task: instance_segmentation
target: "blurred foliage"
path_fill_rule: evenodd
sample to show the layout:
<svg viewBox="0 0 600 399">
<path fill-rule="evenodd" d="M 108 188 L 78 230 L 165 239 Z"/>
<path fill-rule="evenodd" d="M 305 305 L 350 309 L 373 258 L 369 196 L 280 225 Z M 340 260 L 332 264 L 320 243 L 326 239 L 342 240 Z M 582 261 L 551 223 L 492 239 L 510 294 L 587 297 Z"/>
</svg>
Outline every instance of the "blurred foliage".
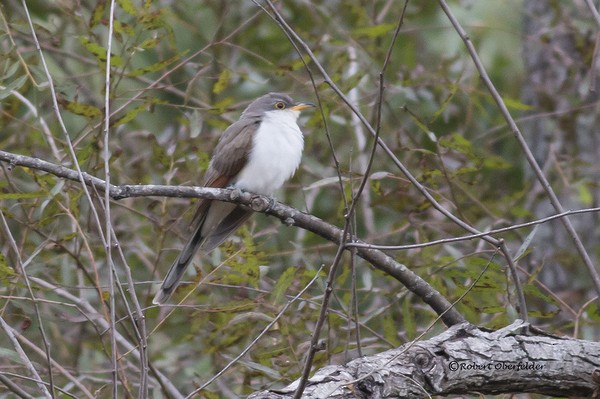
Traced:
<svg viewBox="0 0 600 399">
<path fill-rule="evenodd" d="M 111 55 L 110 167 L 112 184 L 199 184 L 218 136 L 252 99 L 269 91 L 284 91 L 314 103 L 317 89 L 322 109 L 300 118 L 306 142 L 303 166 L 277 199 L 341 227 L 345 202 L 359 185 L 373 143 L 368 133 L 324 81 L 307 55 L 299 55 L 275 22 L 253 2 L 117 0 Z M 183 241 L 193 207 L 188 199 L 136 198 L 112 202 L 112 224 L 126 263 L 114 257 L 121 282 L 128 267 L 136 284 L 136 294 L 146 310 L 149 361 L 185 393 L 202 384 L 238 355 L 311 279 L 318 278 L 244 357 L 203 393 L 204 397 L 243 395 L 261 388 L 285 384 L 299 376 L 318 314 L 327 275 L 319 269 L 332 263 L 337 247 L 319 238 L 259 214 L 222 247 L 197 262 L 173 300 L 186 304 L 175 309 L 150 307 L 153 290 Z M 380 126 L 381 138 L 445 207 L 481 231 L 534 219 L 531 203 L 545 199 L 529 195 L 533 182 L 526 177 L 524 158 L 453 28 L 435 2 L 409 2 L 403 25 L 385 73 L 385 94 Z M 31 342 L 41 345 L 40 331 L 28 289 L 13 270 L 25 261 L 27 273 L 49 283 L 54 289 L 32 282 L 53 358 L 100 397 L 109 397 L 111 376 L 110 342 L 105 331 L 96 330 L 83 309 L 55 290 L 64 289 L 105 316 L 108 274 L 106 254 L 89 207 L 102 209 L 100 197 L 90 205 L 79 185 L 38 171 L 1 164 L 0 205 L 20 256 L 14 253 L 6 229 L 0 229 L 1 316 Z M 103 116 L 110 1 L 26 1 L 57 95 L 57 105 L 83 171 L 103 178 Z M 374 0 L 278 2 L 285 19 L 307 43 L 335 82 L 375 126 L 380 71 L 402 11 L 401 2 Z M 436 314 L 397 282 L 357 258 L 353 272 L 348 254 L 336 280 L 334 297 L 322 336 L 327 348 L 318 354 L 315 367 L 385 350 L 419 337 L 435 319 Z M 7 0 L 0 6 L 0 149 L 73 167 L 44 70 L 21 2 Z M 452 302 L 465 295 L 456 307 L 474 324 L 497 329 L 517 317 L 515 292 L 503 259 L 481 240 L 470 240 L 390 253 L 424 278 Z M 364 241 L 390 245 L 411 244 L 464 235 L 465 231 L 442 217 L 405 178 L 380 149 L 371 169 L 372 178 L 357 210 L 356 232 Z M 539 110 L 520 100 L 526 76 L 521 53 L 524 37 L 521 32 L 522 8 L 521 1 L 451 1 L 451 6 L 473 40 L 493 80 L 515 118 L 533 115 Z M 597 339 L 600 320 L 597 305 L 585 305 L 592 293 L 589 281 L 571 292 L 557 292 L 536 278 L 550 258 L 530 264 L 524 253 L 525 289 L 534 322 L 551 331 Z M 137 396 L 137 359 L 123 350 L 120 394 Z M 0 371 L 28 375 L 6 337 L 2 334 Z M 593 204 L 596 180 L 581 180 L 571 196 L 581 208 Z M 118 330 L 137 345 L 122 297 L 117 298 Z M 572 163 L 551 174 L 553 184 L 562 185 L 586 166 Z M 501 235 L 516 253 L 530 228 Z M 550 256 L 582 273 L 575 250 Z M 60 372 L 54 372 L 55 384 L 83 397 Z M 580 31 L 597 30 L 589 16 L 579 18 Z M 332 150 L 339 162 L 344 189 L 340 190 Z M 151 397 L 163 397 L 155 380 L 150 385 Z M 24 390 L 37 391 L 34 383 L 21 380 Z M 46 360 L 28 348 L 31 358 L 43 364 Z M 433 335 L 444 328 L 439 322 L 426 334 Z M 10 392 L 0 386 L 0 397 L 10 397 Z M 356 335 L 355 319 L 359 319 L 360 341 Z M 46 367 L 38 370 L 47 379 Z"/>
</svg>

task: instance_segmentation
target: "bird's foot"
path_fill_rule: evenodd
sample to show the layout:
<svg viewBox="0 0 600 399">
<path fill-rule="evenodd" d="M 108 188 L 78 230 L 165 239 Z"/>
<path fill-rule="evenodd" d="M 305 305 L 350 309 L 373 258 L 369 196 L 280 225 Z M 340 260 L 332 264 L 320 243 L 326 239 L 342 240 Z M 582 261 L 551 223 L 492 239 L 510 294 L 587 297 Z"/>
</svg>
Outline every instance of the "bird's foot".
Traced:
<svg viewBox="0 0 600 399">
<path fill-rule="evenodd" d="M 253 211 L 258 212 L 263 212 L 267 210 L 272 208 L 277 202 L 276 198 L 268 196 L 258 195 L 253 197 L 250 206 Z"/>
</svg>

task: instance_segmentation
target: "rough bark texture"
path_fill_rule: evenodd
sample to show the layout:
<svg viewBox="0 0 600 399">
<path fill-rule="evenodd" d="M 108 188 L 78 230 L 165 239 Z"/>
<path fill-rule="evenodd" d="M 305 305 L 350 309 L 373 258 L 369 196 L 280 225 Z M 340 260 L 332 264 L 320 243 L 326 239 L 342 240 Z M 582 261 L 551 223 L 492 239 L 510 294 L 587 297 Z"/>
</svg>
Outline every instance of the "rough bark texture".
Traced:
<svg viewBox="0 0 600 399">
<path fill-rule="evenodd" d="M 600 343 L 539 334 L 521 335 L 522 322 L 518 321 L 498 331 L 488 332 L 466 323 L 451 327 L 445 332 L 431 339 L 410 344 L 372 356 L 359 358 L 341 366 L 328 366 L 318 370 L 310 380 L 303 397 L 308 398 L 423 398 L 433 395 L 466 394 L 470 393 L 489 394 L 527 392 L 558 396 L 594 397 L 598 391 L 600 378 Z M 276 398 L 292 398 L 297 383 L 293 383 L 284 389 L 259 392 L 250 395 L 249 399 Z"/>
</svg>

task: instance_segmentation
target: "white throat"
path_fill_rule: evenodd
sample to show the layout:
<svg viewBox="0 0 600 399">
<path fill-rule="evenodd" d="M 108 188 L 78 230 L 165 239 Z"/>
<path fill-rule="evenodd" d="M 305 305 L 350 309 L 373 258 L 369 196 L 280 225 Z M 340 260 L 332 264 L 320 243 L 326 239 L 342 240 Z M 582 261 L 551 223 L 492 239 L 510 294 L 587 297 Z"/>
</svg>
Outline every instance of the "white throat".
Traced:
<svg viewBox="0 0 600 399">
<path fill-rule="evenodd" d="M 273 110 L 265 113 L 259 128 L 254 136 L 248 162 L 239 173 L 233 185 L 241 189 L 265 195 L 271 195 L 293 176 L 300 163 L 304 144 L 302 133 L 297 125 L 298 111 L 288 110 Z"/>
</svg>

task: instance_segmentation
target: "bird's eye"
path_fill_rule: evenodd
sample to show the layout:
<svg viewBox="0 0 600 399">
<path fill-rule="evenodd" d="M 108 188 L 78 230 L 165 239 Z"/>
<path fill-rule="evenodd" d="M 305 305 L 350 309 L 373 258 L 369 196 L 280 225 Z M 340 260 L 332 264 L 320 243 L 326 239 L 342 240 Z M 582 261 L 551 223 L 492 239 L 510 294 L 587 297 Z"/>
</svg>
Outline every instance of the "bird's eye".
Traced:
<svg viewBox="0 0 600 399">
<path fill-rule="evenodd" d="M 281 102 L 276 102 L 274 106 L 276 107 L 274 108 L 281 110 L 286 108 L 286 107 L 285 103 L 284 103 L 280 101 Z"/>
</svg>

